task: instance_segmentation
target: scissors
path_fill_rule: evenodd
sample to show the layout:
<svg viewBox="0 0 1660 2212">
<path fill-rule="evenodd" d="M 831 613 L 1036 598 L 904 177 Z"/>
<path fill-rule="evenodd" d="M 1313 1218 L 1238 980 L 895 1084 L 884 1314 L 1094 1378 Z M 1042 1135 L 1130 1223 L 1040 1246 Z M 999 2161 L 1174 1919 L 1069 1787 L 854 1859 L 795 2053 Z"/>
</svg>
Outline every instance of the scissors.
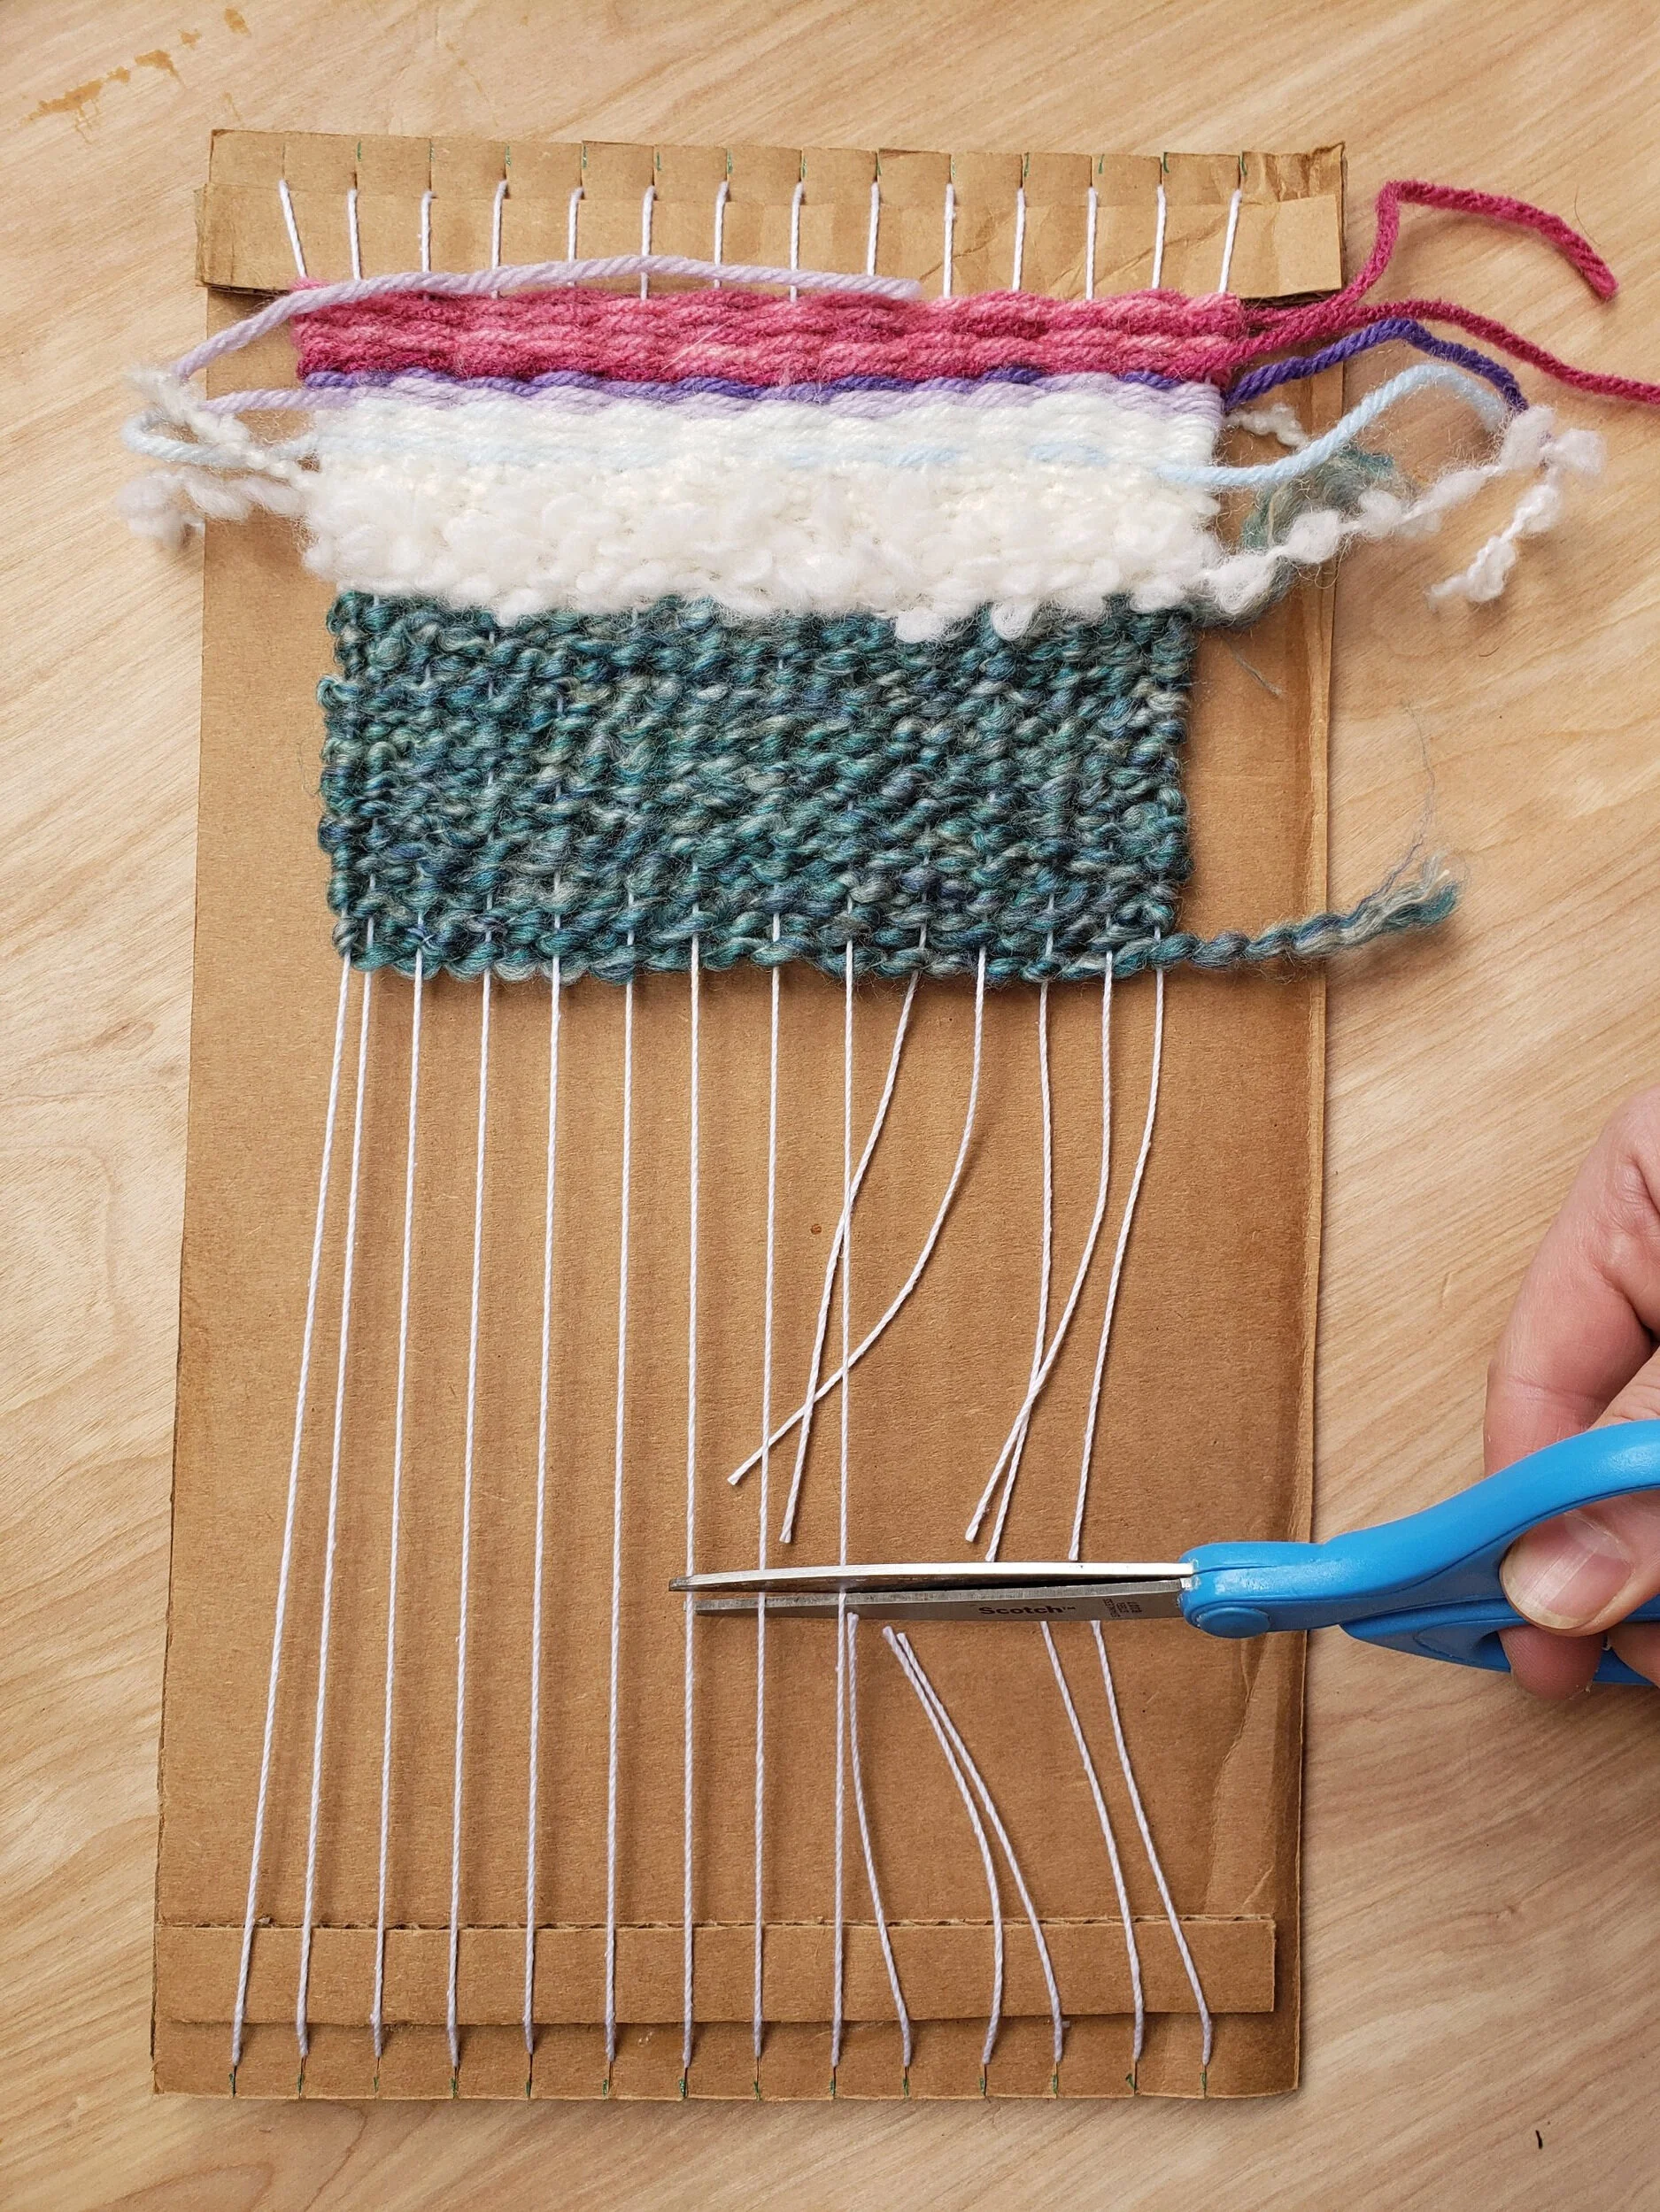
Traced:
<svg viewBox="0 0 1660 2212">
<path fill-rule="evenodd" d="M 1510 1545 L 1529 1528 L 1575 1508 L 1660 1485 L 1660 1420 L 1595 1428 L 1538 1451 L 1461 1492 L 1414 1514 L 1317 1542 L 1226 1542 L 1201 1545 L 1170 1562 L 945 1562 L 781 1568 L 680 1576 L 670 1586 L 691 1596 L 699 1613 L 753 1612 L 764 1599 L 768 1617 L 831 1617 L 846 1610 L 873 1620 L 1122 1621 L 1177 1616 L 1213 1636 L 1233 1638 L 1338 1625 L 1364 1642 L 1474 1667 L 1508 1670 L 1499 1631 L 1524 1622 L 1502 1592 L 1498 1568 Z M 1610 1650 L 1603 1651 L 1595 1681 L 1652 1686 Z M 1660 1621 L 1660 1596 L 1633 1610 L 1633 1622 Z"/>
</svg>

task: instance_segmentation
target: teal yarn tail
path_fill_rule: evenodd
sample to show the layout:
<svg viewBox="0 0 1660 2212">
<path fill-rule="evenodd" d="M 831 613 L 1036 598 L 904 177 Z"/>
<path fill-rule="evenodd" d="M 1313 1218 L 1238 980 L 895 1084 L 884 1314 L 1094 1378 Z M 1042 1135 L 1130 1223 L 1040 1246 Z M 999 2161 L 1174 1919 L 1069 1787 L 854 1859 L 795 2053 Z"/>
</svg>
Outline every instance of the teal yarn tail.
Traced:
<svg viewBox="0 0 1660 2212">
<path fill-rule="evenodd" d="M 1005 640 L 984 614 L 937 641 L 900 641 L 891 620 L 867 615 L 735 621 L 705 604 L 665 600 L 640 613 L 596 616 L 560 611 L 511 623 L 433 602 L 345 593 L 330 613 L 340 674 L 323 682 L 322 824 L 337 945 L 358 967 L 515 978 L 560 967 L 564 981 L 687 970 L 694 941 L 704 969 L 805 960 L 831 974 L 892 978 L 984 975 L 991 983 L 1085 980 L 1185 964 L 1213 970 L 1315 960 L 1446 917 L 1458 885 L 1441 862 L 1407 863 L 1352 909 L 1205 938 L 1177 928 L 1179 895 L 1192 866 L 1181 769 L 1195 631 L 1186 611 L 1138 612 L 1118 600 L 1096 620 L 1049 619 Z"/>
<path fill-rule="evenodd" d="M 509 624 L 431 602 L 343 594 L 330 614 L 341 674 L 325 682 L 321 828 L 339 947 L 358 965 L 513 976 L 560 965 L 565 980 L 686 970 L 694 938 L 705 969 L 805 960 L 830 973 L 892 977 L 985 975 L 992 983 L 1097 976 L 1123 949 L 1172 932 L 1191 857 L 1181 768 L 1194 627 L 1183 610 L 1139 613 L 1115 601 L 1098 620 L 1049 620 L 1005 640 L 984 614 L 938 641 L 901 641 L 892 622 L 869 614 L 737 622 L 704 604 L 662 601 L 637 614 L 548 613 Z"/>
<path fill-rule="evenodd" d="M 1151 968 L 1190 965 L 1208 971 L 1259 967 L 1278 962 L 1307 963 L 1358 948 L 1392 934 L 1435 927 L 1451 915 L 1461 896 L 1462 880 L 1443 858 L 1436 855 L 1415 865 L 1410 856 L 1354 906 L 1344 912 L 1321 912 L 1299 920 L 1278 922 L 1255 935 L 1236 929 L 1206 939 L 1185 931 L 1126 947 L 1115 957 L 1115 975 L 1127 976 Z"/>
</svg>

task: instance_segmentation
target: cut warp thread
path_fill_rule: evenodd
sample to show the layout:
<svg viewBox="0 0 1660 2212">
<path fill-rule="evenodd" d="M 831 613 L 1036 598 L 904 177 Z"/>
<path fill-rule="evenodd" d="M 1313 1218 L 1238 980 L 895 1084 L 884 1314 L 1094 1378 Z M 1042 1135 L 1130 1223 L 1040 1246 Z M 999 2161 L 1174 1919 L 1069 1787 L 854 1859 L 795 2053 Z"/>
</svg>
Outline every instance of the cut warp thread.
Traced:
<svg viewBox="0 0 1660 2212">
<path fill-rule="evenodd" d="M 1066 2027 L 1050 1954 L 1037 1908 L 996 1805 L 961 1736 L 904 1632 L 884 1627 L 884 1635 L 930 1718 L 954 1773 L 965 1777 L 1002 1853 L 1032 1934 L 1048 1998 L 1053 2032 L 1053 2086 L 1058 2094 L 1058 2076 L 1062 2056 Z M 986 2055 L 988 2062 L 1000 2014 L 1001 1978 L 1000 1969 L 994 2012 L 988 2028 Z"/>
<path fill-rule="evenodd" d="M 941 297 L 876 272 L 882 217 L 873 184 L 861 274 L 807 269 L 799 180 L 789 204 L 788 267 L 725 258 L 729 185 L 711 206 L 710 261 L 652 253 L 655 186 L 639 204 L 641 252 L 578 257 L 583 189 L 572 191 L 566 259 L 500 264 L 506 179 L 490 206 L 490 268 L 433 271 L 430 190 L 421 198 L 417 270 L 364 278 L 355 189 L 346 197 L 351 281 L 316 285 L 286 182 L 279 193 L 297 288 L 185 356 L 135 379 L 147 402 L 127 440 L 154 465 L 125 495 L 134 528 L 176 543 L 208 519 L 290 516 L 333 590 L 320 835 L 342 957 L 231 2039 L 231 2087 L 243 2060 L 352 970 L 361 969 L 293 2025 L 303 2073 L 311 1987 L 374 969 L 412 977 L 371 2018 L 377 2069 L 385 2035 L 400 1558 L 424 991 L 435 975 L 481 979 L 451 1799 L 445 2040 L 460 2073 L 459 1949 L 492 988 L 545 973 L 551 984 L 529 1652 L 522 1997 L 528 2094 L 537 2058 L 537 1950 L 550 1467 L 557 1461 L 551 1383 L 563 999 L 586 976 L 623 987 L 616 1345 L 609 1556 L 603 1991 L 606 2093 L 617 2053 L 625 1529 L 637 981 L 685 972 L 690 1002 L 684 1570 L 698 1553 L 706 977 L 746 961 L 770 969 L 757 1563 L 795 1538 L 817 1407 L 838 1392 L 838 1560 L 849 1560 L 853 1375 L 915 1295 L 946 1232 L 980 1130 L 986 989 L 1036 983 L 1041 1235 L 1026 1383 L 965 1533 L 996 1558 L 1007 1532 L 1028 1437 L 1093 1282 L 1108 1237 L 1114 995 L 1152 972 L 1152 1041 L 1146 1109 L 1101 1292 L 1068 1556 L 1080 1558 L 1116 1312 L 1157 1123 L 1168 973 L 1318 959 L 1440 921 L 1457 897 L 1454 872 L 1417 853 L 1348 908 L 1198 936 L 1181 925 L 1193 860 L 1182 761 L 1196 634 L 1248 619 L 1351 546 L 1431 534 L 1502 478 L 1522 486 L 1510 517 L 1431 597 L 1489 600 L 1601 459 L 1590 434 L 1529 403 L 1506 359 L 1572 387 L 1648 405 L 1660 388 L 1560 363 L 1500 324 L 1434 298 L 1375 301 L 1401 209 L 1415 203 L 1534 230 L 1604 298 L 1615 281 L 1592 249 L 1525 204 L 1409 181 L 1381 194 L 1367 266 L 1337 295 L 1290 310 L 1228 290 L 1244 198 L 1231 194 L 1216 291 L 1162 289 L 1168 206 L 1160 183 L 1149 292 L 1098 299 L 1099 194 L 1089 191 L 1083 300 L 1023 291 L 1029 212 L 1023 186 L 1008 291 L 954 297 L 955 188 L 944 193 Z M 801 960 L 836 979 L 843 998 L 841 1197 L 803 1384 L 781 1420 L 778 1358 L 781 969 Z M 919 981 L 973 978 L 972 1038 L 960 1134 L 917 1258 L 861 1335 L 852 1317 L 853 1220 L 898 1091 Z M 831 1797 L 831 2092 L 844 2054 L 850 1791 L 905 2070 L 914 2032 L 880 1884 L 862 1743 L 858 1612 L 838 1607 Z M 999 1856 L 1031 1926 L 1053 2027 L 1054 2087 L 1067 2027 L 1041 1919 L 985 1778 L 905 1634 L 883 1637 L 940 1748 L 986 1879 L 992 1983 L 981 2077 L 1006 2008 Z M 1070 1283 L 1056 1283 L 1052 986 L 1086 980 L 1100 988 L 1099 1175 Z M 1062 1644 L 1040 1630 L 1106 1854 L 1134 2014 L 1131 2084 L 1147 2038 L 1147 1994 L 1127 1869 Z M 699 1626 L 683 1610 L 681 1807 L 681 2093 L 695 2058 Z M 764 2035 L 769 1614 L 756 1606 L 753 1808 L 753 2053 L 759 2096 Z M 1105 1704 L 1126 1801 L 1186 1976 L 1201 2026 L 1203 2071 L 1214 2025 L 1128 1751 L 1106 1639 L 1093 1627 Z M 1418 355 L 1318 436 L 1279 397 L 1286 384 L 1391 344 Z M 869 978 L 904 981 L 879 1098 L 855 1143 L 854 1006 Z M 192 382 L 212 362 L 290 323 L 302 386 L 203 397 Z M 1381 442 L 1405 415 L 1446 421 L 1446 464 L 1409 482 Z M 1274 437 L 1276 458 L 1225 464 L 1224 429 Z M 794 1438 L 783 1515 L 771 1522 L 773 1454 Z M 306 427 L 266 440 L 251 418 L 303 412 Z M 1224 497 L 1249 495 L 1243 523 L 1221 535 Z"/>
</svg>

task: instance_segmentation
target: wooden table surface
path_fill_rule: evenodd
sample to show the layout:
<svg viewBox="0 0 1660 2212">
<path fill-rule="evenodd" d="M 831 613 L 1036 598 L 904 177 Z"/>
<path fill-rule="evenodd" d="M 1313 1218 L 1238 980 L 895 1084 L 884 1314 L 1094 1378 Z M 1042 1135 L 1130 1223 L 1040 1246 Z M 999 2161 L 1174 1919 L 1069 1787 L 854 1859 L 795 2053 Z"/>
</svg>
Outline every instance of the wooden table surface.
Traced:
<svg viewBox="0 0 1660 2212">
<path fill-rule="evenodd" d="M 890 5 L 510 7 L 492 0 L 244 0 L 241 9 L 124 0 L 12 0 L 0 15 L 0 328 L 6 639 L 0 1250 L 5 1441 L 0 1458 L 0 2202 L 19 2209 L 602 2207 L 1205 2205 L 1607 2211 L 1656 2203 L 1655 1958 L 1660 1931 L 1660 1701 L 1618 1692 L 1550 1712 L 1493 1680 L 1319 1638 L 1313 1655 L 1308 1765 L 1305 2086 L 1294 2098 L 1249 2104 L 728 2108 L 234 2106 L 151 2097 L 148 2058 L 156 1753 L 166 1598 L 168 1474 L 187 1061 L 199 597 L 196 566 L 129 539 L 112 513 L 127 365 L 171 357 L 201 335 L 191 211 L 212 127 L 898 145 L 1214 150 L 1348 143 L 1352 255 L 1385 176 L 1420 175 L 1525 194 L 1582 223 L 1625 281 L 1604 309 L 1537 242 L 1412 217 L 1391 288 L 1462 296 L 1579 359 L 1652 374 L 1660 365 L 1656 29 L 1645 4 L 1282 0 L 1273 8 L 896 0 Z M 1319 1367 L 1319 1526 L 1424 1503 L 1477 1472 L 1484 1363 L 1525 1259 L 1602 1118 L 1656 1069 L 1660 767 L 1648 678 L 1660 636 L 1660 421 L 1571 400 L 1608 435 L 1610 471 L 1492 608 L 1432 613 L 1421 588 L 1473 542 L 1468 518 L 1427 549 L 1355 557 L 1340 584 L 1332 767 L 1334 890 L 1361 888 L 1423 827 L 1468 859 L 1467 903 L 1443 938 L 1340 969 L 1331 996 L 1328 1222 Z"/>
</svg>

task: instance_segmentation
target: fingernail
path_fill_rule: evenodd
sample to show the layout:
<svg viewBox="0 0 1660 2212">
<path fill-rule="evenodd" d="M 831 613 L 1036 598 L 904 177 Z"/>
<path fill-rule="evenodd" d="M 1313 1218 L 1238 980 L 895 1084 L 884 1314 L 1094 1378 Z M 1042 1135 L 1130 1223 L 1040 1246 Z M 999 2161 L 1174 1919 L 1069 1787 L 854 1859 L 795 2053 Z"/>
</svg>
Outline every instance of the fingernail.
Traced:
<svg viewBox="0 0 1660 2212">
<path fill-rule="evenodd" d="M 1539 1625 L 1560 1630 L 1579 1630 L 1614 1603 L 1632 1578 L 1636 1562 L 1623 1541 L 1592 1514 L 1576 1508 L 1546 1529 L 1530 1531 L 1513 1546 L 1502 1567 L 1502 1583 L 1515 1609 Z"/>
</svg>

